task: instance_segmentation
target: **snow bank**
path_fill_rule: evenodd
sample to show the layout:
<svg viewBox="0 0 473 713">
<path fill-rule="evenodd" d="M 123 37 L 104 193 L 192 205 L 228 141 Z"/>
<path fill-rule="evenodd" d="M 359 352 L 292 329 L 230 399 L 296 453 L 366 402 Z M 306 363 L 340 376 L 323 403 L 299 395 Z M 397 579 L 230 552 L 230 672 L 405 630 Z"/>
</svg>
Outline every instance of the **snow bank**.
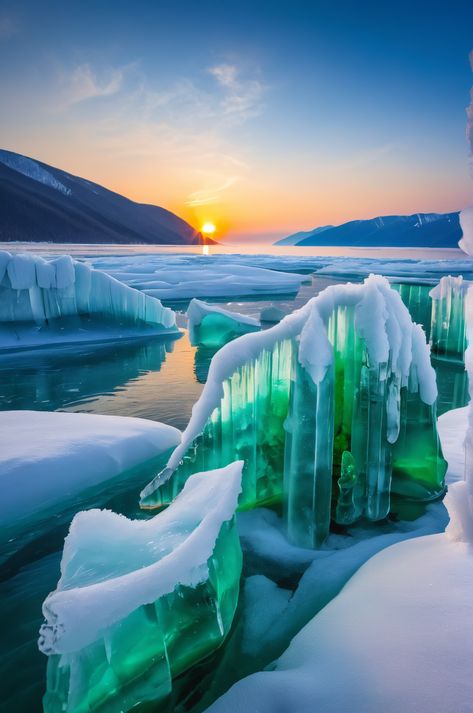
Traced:
<svg viewBox="0 0 473 713">
<path fill-rule="evenodd" d="M 22 411 L 1 411 L 0 416 L 0 529 L 3 540 L 15 534 L 16 539 L 22 530 L 31 531 L 36 521 L 54 512 L 56 522 L 61 508 L 76 506 L 87 491 L 158 456 L 178 444 L 181 434 L 176 428 L 144 419 L 124 417 L 73 413 Z"/>
<path fill-rule="evenodd" d="M 473 555 L 464 543 L 453 544 L 442 534 L 428 536 L 394 545 L 373 557 L 352 578 L 345 587 L 294 639 L 288 649 L 270 670 L 255 674 L 237 683 L 209 709 L 209 713 L 299 713 L 352 711 L 356 713 L 433 713 L 468 713 L 473 694 L 471 663 L 473 655 Z"/>
<path fill-rule="evenodd" d="M 173 311 L 162 306 L 160 301 L 131 288 L 106 274 L 74 260 L 69 256 L 63 256 L 49 261 L 32 254 L 10 254 L 6 252 L 0 252 L 0 322 L 5 329 L 9 323 L 35 323 L 46 332 L 45 325 L 50 326 L 60 320 L 78 315 L 97 316 L 101 319 L 136 327 L 145 325 L 160 333 L 178 332 Z"/>
<path fill-rule="evenodd" d="M 223 469 L 196 474 L 189 478 L 180 496 L 165 510 L 150 520 L 131 520 L 107 510 L 91 510 L 78 513 L 73 520 L 65 542 L 61 566 L 61 576 L 56 590 L 48 596 L 43 605 L 43 611 L 46 621 L 41 628 L 39 646 L 45 654 L 75 652 L 94 641 L 108 628 L 141 606 L 173 592 L 177 585 L 194 587 L 208 577 L 208 561 L 212 554 L 223 523 L 233 518 L 241 488 L 242 462 L 235 462 Z"/>
<path fill-rule="evenodd" d="M 217 348 L 243 334 L 260 330 L 260 323 L 256 319 L 239 313 L 226 310 L 215 305 L 211 305 L 194 298 L 189 305 L 187 313 L 191 344 L 196 345 Z"/>
<path fill-rule="evenodd" d="M 459 243 L 459 247 L 466 253 L 469 255 L 473 255 L 473 206 L 471 206 L 460 212 L 460 225 L 463 232 L 463 236 Z"/>
</svg>

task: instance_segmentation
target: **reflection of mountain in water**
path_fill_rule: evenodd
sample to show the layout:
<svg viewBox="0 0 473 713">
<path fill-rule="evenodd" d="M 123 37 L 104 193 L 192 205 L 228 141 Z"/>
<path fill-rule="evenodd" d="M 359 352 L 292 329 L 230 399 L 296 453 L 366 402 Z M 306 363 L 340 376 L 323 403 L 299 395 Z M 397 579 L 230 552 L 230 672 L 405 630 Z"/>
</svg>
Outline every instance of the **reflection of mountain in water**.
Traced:
<svg viewBox="0 0 473 713">
<path fill-rule="evenodd" d="M 132 342 L 103 346 L 81 346 L 44 353 L 37 351 L 15 356 L 14 366 L 10 359 L 0 361 L 0 410 L 21 409 L 53 410 L 95 397 L 122 390 L 127 383 L 150 371 L 159 371 L 166 358 L 166 352 L 172 351 L 174 340 L 158 338 L 142 342 Z"/>
</svg>

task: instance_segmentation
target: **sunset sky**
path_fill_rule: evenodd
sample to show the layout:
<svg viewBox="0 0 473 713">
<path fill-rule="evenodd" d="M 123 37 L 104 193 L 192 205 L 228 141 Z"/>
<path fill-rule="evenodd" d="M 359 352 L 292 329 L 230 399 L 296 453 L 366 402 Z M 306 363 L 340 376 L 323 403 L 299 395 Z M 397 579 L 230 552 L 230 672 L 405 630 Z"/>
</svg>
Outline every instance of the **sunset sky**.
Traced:
<svg viewBox="0 0 473 713">
<path fill-rule="evenodd" d="M 273 240 L 298 230 L 383 214 L 456 210 L 473 201 L 473 190 L 465 136 L 466 108 L 473 79 L 467 55 L 473 47 L 473 2 L 327 2 L 284 1 L 146 1 L 0 2 L 0 147 L 25 154 L 104 185 L 135 200 L 165 206 L 198 227 L 207 220 L 217 224 L 217 239 Z"/>
</svg>

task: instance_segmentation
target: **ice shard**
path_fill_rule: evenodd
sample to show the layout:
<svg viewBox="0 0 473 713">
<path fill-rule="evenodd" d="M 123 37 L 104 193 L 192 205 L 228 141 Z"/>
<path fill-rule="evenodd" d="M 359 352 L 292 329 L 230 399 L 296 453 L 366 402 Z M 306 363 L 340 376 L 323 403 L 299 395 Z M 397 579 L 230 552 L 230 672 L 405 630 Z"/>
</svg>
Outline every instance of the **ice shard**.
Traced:
<svg viewBox="0 0 473 713">
<path fill-rule="evenodd" d="M 170 697 L 174 678 L 216 649 L 223 641 L 231 626 L 238 599 L 242 557 L 234 515 L 241 486 L 242 463 L 235 462 L 222 469 L 193 475 L 170 507 L 152 519 L 132 521 L 105 509 L 80 512 L 74 519 L 64 545 L 60 579 L 56 590 L 49 595 L 42 606 L 45 620 L 40 632 L 39 648 L 49 656 L 44 707 L 46 713 L 126 712 L 152 701 L 154 706 Z"/>
<path fill-rule="evenodd" d="M 362 285 L 332 285 L 268 331 L 243 336 L 222 348 L 213 358 L 206 386 L 180 442 L 165 468 L 142 492 L 141 506 L 147 508 L 161 507 L 173 499 L 193 471 L 222 466 L 237 458 L 245 461 L 240 507 L 245 508 L 283 502 L 289 538 L 294 542 L 309 547 L 322 545 L 333 521 L 346 525 L 364 516 L 373 521 L 385 518 L 392 508 L 391 494 L 396 494 L 396 510 L 404 500 L 427 501 L 443 494 L 445 467 L 436 430 L 436 382 L 423 329 L 413 322 L 399 294 L 392 290 L 385 278 L 370 276 Z"/>
<path fill-rule="evenodd" d="M 228 342 L 243 334 L 260 330 L 260 323 L 254 318 L 224 309 L 215 305 L 211 305 L 194 298 L 190 303 L 187 312 L 191 344 L 197 346 L 211 348 L 219 348 Z"/>
<path fill-rule="evenodd" d="M 31 324 L 44 331 L 58 324 L 61 328 L 73 318 L 86 317 L 135 327 L 145 325 L 160 333 L 177 333 L 174 311 L 163 306 L 160 301 L 128 286 L 108 275 L 68 256 L 47 260 L 32 254 L 13 254 L 2 251 L 0 255 L 0 322 L 3 328 L 16 323 Z"/>
<path fill-rule="evenodd" d="M 466 345 L 465 314 L 465 295 L 469 283 L 461 277 L 444 276 L 430 293 L 432 301 L 432 315 L 430 341 L 432 352 L 437 356 L 463 361 Z"/>
</svg>

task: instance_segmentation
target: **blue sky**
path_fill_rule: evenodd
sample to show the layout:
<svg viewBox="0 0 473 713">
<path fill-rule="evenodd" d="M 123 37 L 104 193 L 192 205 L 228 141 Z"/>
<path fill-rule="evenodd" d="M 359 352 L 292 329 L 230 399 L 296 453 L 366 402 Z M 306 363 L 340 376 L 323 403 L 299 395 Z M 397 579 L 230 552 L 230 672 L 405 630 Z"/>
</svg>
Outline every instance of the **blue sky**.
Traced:
<svg viewBox="0 0 473 713">
<path fill-rule="evenodd" d="M 473 185 L 469 174 L 465 111 L 473 78 L 467 55 L 473 47 L 473 2 L 356 3 L 352 2 L 122 2 L 0 2 L 0 127 L 3 147 L 30 155 L 103 184 L 137 200 L 163 205 L 195 223 L 214 219 L 222 235 L 264 237 L 377 214 L 456 210 L 471 200 Z"/>
</svg>

